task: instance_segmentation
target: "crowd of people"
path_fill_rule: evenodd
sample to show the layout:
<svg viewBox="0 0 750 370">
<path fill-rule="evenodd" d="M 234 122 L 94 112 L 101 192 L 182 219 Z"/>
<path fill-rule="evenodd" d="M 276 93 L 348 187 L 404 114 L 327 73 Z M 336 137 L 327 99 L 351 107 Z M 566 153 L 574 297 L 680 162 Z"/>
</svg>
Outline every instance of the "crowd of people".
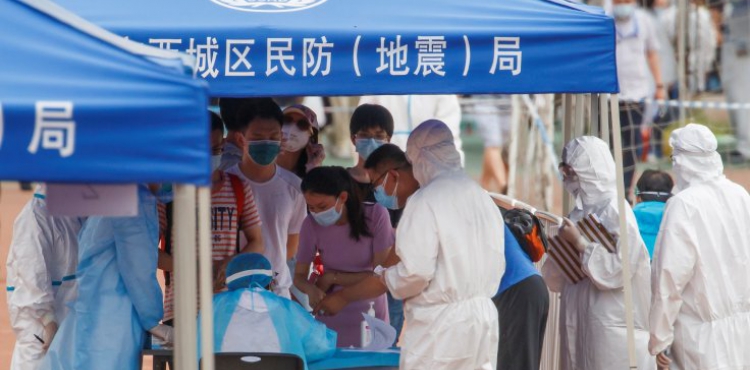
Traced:
<svg viewBox="0 0 750 370">
<path fill-rule="evenodd" d="M 669 173 L 645 172 L 637 183 L 635 209 L 618 207 L 615 163 L 609 147 L 602 139 L 584 136 L 565 144 L 560 167 L 564 187 L 576 200 L 558 235 L 576 248 L 584 278 L 576 283 L 566 279 L 565 267 L 549 259 L 538 272 L 534 243 L 547 243 L 541 225 L 525 215 L 502 211 L 484 189 L 465 172 L 454 128 L 438 119 L 427 119 L 411 128 L 404 149 L 388 142 L 398 135 L 393 114 L 382 105 L 367 102 L 356 109 L 350 120 L 350 139 L 360 158 L 349 168 L 322 165 L 326 152 L 318 141 L 319 127 L 315 112 L 301 104 L 281 107 L 271 98 L 220 99 L 220 114 L 211 113 L 211 232 L 214 285 L 214 307 L 215 333 L 215 352 L 284 352 L 311 362 L 332 356 L 336 348 L 364 347 L 361 322 L 368 311 L 399 331 L 402 369 L 539 369 L 549 309 L 549 291 L 561 293 L 560 337 L 562 369 L 617 369 L 629 367 L 623 285 L 626 278 L 632 285 L 636 349 L 639 369 L 673 366 L 680 369 L 750 369 L 750 289 L 750 194 L 725 178 L 715 136 L 704 126 L 691 124 L 672 133 L 674 187 Z M 147 333 L 165 344 L 173 342 L 174 287 L 172 253 L 177 246 L 172 235 L 170 184 L 139 185 L 139 216 L 74 218 L 53 216 L 46 211 L 44 186 L 40 186 L 16 222 L 8 264 L 9 308 L 16 340 L 12 369 L 137 369 Z M 573 223 L 593 214 L 609 232 L 619 236 L 620 213 L 625 212 L 629 255 L 624 256 L 618 243 L 614 253 L 582 234 Z M 156 277 L 158 269 L 166 275 L 164 294 Z M 624 276 L 622 263 L 627 258 L 632 266 L 630 276 Z"/>
</svg>

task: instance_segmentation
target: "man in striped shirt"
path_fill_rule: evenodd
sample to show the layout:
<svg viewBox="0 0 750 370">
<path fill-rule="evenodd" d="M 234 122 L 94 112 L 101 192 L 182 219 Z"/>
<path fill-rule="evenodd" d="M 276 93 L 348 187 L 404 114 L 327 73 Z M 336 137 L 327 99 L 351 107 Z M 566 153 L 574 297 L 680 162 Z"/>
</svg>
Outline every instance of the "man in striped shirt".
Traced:
<svg viewBox="0 0 750 370">
<path fill-rule="evenodd" d="M 224 124 L 219 116 L 211 111 L 211 117 L 212 177 L 211 225 L 212 235 L 212 252 L 214 279 L 214 293 L 222 290 L 225 286 L 225 278 L 224 273 L 226 265 L 233 256 L 239 253 L 264 253 L 264 246 L 261 234 L 261 222 L 249 182 L 238 176 L 230 174 L 218 169 L 224 142 Z M 165 293 L 164 322 L 170 324 L 173 317 L 173 303 L 174 281 L 170 281 Z M 241 231 L 245 235 L 244 240 L 238 240 Z"/>
</svg>

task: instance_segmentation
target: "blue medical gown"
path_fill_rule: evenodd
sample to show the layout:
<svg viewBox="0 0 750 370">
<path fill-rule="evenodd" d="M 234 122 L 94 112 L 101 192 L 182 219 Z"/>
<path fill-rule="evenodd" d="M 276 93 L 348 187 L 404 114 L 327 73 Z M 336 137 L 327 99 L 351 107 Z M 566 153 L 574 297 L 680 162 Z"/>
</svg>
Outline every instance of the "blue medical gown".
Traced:
<svg viewBox="0 0 750 370">
<path fill-rule="evenodd" d="M 139 196 L 138 217 L 90 217 L 79 234 L 79 262 L 77 272 L 78 295 L 70 307 L 71 311 L 64 321 L 55 337 L 41 368 L 45 369 L 84 370 L 116 369 L 121 370 L 137 370 L 139 366 L 145 331 L 157 325 L 163 316 L 162 293 L 156 277 L 158 250 L 158 221 L 155 198 L 145 186 L 139 186 Z"/>
<path fill-rule="evenodd" d="M 633 212 L 637 221 L 640 234 L 647 248 L 650 258 L 653 258 L 655 244 L 659 231 L 666 205 L 665 202 L 650 201 L 638 203 L 633 209 Z"/>
<path fill-rule="evenodd" d="M 263 352 L 295 354 L 303 359 L 305 363 L 322 360 L 333 356 L 336 350 L 337 334 L 315 319 L 297 303 L 260 288 L 249 288 L 224 292 L 216 295 L 213 300 L 214 310 L 214 352 Z M 198 353 L 200 357 L 201 352 L 199 343 Z M 198 325 L 200 337 L 200 317 Z"/>
</svg>

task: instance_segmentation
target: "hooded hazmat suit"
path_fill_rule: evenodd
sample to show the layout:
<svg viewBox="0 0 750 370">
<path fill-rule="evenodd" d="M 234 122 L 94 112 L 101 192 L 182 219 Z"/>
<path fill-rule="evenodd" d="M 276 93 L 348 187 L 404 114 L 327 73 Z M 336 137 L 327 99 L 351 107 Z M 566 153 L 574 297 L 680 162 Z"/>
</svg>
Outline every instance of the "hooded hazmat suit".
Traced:
<svg viewBox="0 0 750 370">
<path fill-rule="evenodd" d="M 462 171 L 460 157 L 455 147 L 450 129 L 441 121 L 431 120 L 420 124 L 409 136 L 406 155 L 413 167 L 414 175 L 421 187 L 407 202 L 396 236 L 396 252 L 402 261 L 385 271 L 385 282 L 395 299 L 405 299 L 405 316 L 407 324 L 402 335 L 401 369 L 453 370 L 458 369 L 495 369 L 497 359 L 498 331 L 497 311 L 491 299 L 495 294 L 505 268 L 503 220 L 499 211 L 485 191 Z"/>
<path fill-rule="evenodd" d="M 657 354 L 671 346 L 672 369 L 693 370 L 726 369 L 750 369 L 750 197 L 745 189 L 723 177 L 722 157 L 716 152 L 717 144 L 716 137 L 704 126 L 691 124 L 672 133 L 669 144 L 673 147 L 673 166 L 677 193 L 668 202 L 655 248 L 652 275 L 652 303 L 650 313 L 650 336 L 649 348 L 652 354 Z"/>
<path fill-rule="evenodd" d="M 67 313 L 66 304 L 75 298 L 75 273 L 78 260 L 77 256 L 78 250 L 77 236 L 83 222 L 83 218 L 51 216 L 47 210 L 44 187 L 39 185 L 33 197 L 26 205 L 16 219 L 7 262 L 7 300 L 11 326 L 16 336 L 16 342 L 10 368 L 14 370 L 32 370 L 38 368 L 44 355 L 43 345 L 34 335 L 38 336 L 44 340 L 53 340 L 45 337 L 45 325 L 62 322 Z"/>
<path fill-rule="evenodd" d="M 213 299 L 214 309 L 214 352 L 243 352 L 290 353 L 299 356 L 306 363 L 322 360 L 332 356 L 336 350 L 337 334 L 318 321 L 298 304 L 286 298 L 278 296 L 262 287 L 270 285 L 273 274 L 270 262 L 261 254 L 249 253 L 236 255 L 226 268 L 227 283 L 229 290 L 215 295 Z M 248 335 L 248 333 L 263 333 L 263 335 Z M 199 317 L 198 328 L 201 328 Z"/>
<path fill-rule="evenodd" d="M 590 242 L 581 256 L 582 269 L 587 277 L 576 284 L 569 283 L 557 265 L 549 259 L 542 267 L 542 274 L 550 290 L 561 293 L 560 329 L 562 365 L 562 370 L 583 370 L 628 369 L 629 365 L 625 316 L 621 247 L 617 245 L 617 253 L 610 253 L 604 246 Z M 563 162 L 572 168 L 576 175 L 565 180 L 565 187 L 575 198 L 575 208 L 568 217 L 575 222 L 592 213 L 597 215 L 605 227 L 611 232 L 619 234 L 619 218 L 616 185 L 616 167 L 608 146 L 603 140 L 593 137 L 582 137 L 573 140 L 566 145 L 563 152 Z M 647 352 L 648 336 L 648 307 L 650 300 L 650 264 L 647 250 L 639 234 L 637 223 L 630 206 L 626 204 L 627 227 L 631 276 L 626 277 L 632 284 L 636 350 L 638 369 L 655 369 L 655 359 Z"/>
<path fill-rule="evenodd" d="M 71 305 L 71 311 L 63 322 L 42 364 L 42 369 L 69 370 L 105 369 L 138 370 L 146 330 L 156 327 L 163 315 L 161 290 L 156 275 L 158 252 L 158 223 L 156 199 L 146 187 L 141 185 L 138 190 L 139 201 L 137 217 L 92 217 L 87 220 L 79 236 L 79 262 L 76 274 L 78 295 Z"/>
</svg>

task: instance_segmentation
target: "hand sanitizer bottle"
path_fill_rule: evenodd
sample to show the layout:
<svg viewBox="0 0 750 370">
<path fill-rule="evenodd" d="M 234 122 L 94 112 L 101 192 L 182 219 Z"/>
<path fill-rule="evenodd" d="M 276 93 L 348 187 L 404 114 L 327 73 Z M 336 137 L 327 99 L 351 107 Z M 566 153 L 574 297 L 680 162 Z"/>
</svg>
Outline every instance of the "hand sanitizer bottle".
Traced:
<svg viewBox="0 0 750 370">
<path fill-rule="evenodd" d="M 366 320 L 361 321 L 361 347 L 366 347 L 371 343 L 372 339 L 372 335 L 371 330 Z M 376 317 L 374 306 L 375 302 L 369 302 L 370 306 L 367 312 L 368 315 L 372 317 Z"/>
</svg>

